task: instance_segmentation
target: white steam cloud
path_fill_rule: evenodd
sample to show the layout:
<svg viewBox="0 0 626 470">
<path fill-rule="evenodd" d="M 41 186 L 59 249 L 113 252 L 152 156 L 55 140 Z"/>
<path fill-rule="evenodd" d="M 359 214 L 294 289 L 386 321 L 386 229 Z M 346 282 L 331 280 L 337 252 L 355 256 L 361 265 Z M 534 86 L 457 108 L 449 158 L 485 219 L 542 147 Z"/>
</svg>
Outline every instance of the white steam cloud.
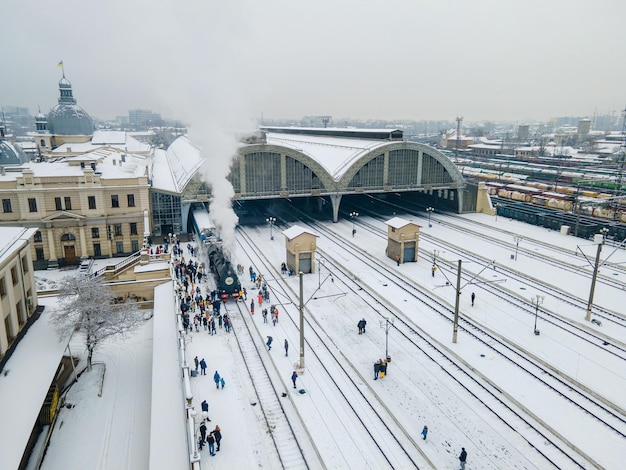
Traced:
<svg viewBox="0 0 626 470">
<path fill-rule="evenodd" d="M 189 138 L 192 144 L 200 148 L 205 161 L 200 174 L 211 190 L 210 215 L 224 241 L 224 248 L 230 252 L 235 241 L 234 234 L 238 219 L 232 208 L 233 189 L 227 177 L 238 148 L 237 135 L 257 128 L 252 110 L 260 95 L 254 75 L 248 70 L 252 53 L 256 54 L 253 44 L 251 23 L 240 15 L 242 5 L 212 4 L 204 2 L 190 2 L 183 10 L 170 11 L 174 25 L 168 25 L 168 30 L 176 43 L 176 52 L 168 56 L 168 66 L 162 75 L 156 77 L 160 87 L 165 87 L 157 91 L 167 109 L 163 112 L 179 116 L 181 120 L 189 124 Z"/>
</svg>

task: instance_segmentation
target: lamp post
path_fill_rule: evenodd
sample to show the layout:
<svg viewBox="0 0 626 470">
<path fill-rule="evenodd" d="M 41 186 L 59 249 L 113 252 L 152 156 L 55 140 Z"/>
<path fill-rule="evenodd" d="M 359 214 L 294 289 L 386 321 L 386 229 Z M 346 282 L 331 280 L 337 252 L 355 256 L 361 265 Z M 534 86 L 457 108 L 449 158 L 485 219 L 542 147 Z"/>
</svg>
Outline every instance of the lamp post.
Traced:
<svg viewBox="0 0 626 470">
<path fill-rule="evenodd" d="M 515 255 L 514 259 L 516 262 L 517 258 L 519 244 L 522 239 L 522 237 L 520 236 L 514 236 L 514 240 L 516 243 Z"/>
<path fill-rule="evenodd" d="M 537 328 L 537 320 L 539 307 L 543 302 L 545 297 L 538 294 L 534 297 L 530 299 L 534 306 L 535 304 L 535 315 L 534 330 L 534 334 L 539 336 L 540 332 Z"/>
<path fill-rule="evenodd" d="M 356 232 L 355 224 L 355 220 L 359 215 L 359 213 L 354 211 L 349 213 L 349 215 L 352 220 L 353 224 L 352 231 L 353 238 Z"/>
<path fill-rule="evenodd" d="M 383 326 L 385 329 L 386 339 L 385 354 L 385 358 L 388 359 L 389 358 L 388 349 L 388 333 L 394 322 L 393 318 L 386 317 L 384 321 L 382 320 L 379 321 L 381 329 Z"/>
<path fill-rule="evenodd" d="M 276 218 L 274 217 L 269 217 L 265 220 L 269 223 L 270 227 L 270 239 L 272 240 L 274 239 L 273 234 L 273 226 L 276 221 Z"/>
<path fill-rule="evenodd" d="M 434 211 L 434 207 L 430 206 L 425 209 L 428 213 L 428 221 L 429 227 L 432 227 L 431 220 L 431 213 Z"/>
</svg>

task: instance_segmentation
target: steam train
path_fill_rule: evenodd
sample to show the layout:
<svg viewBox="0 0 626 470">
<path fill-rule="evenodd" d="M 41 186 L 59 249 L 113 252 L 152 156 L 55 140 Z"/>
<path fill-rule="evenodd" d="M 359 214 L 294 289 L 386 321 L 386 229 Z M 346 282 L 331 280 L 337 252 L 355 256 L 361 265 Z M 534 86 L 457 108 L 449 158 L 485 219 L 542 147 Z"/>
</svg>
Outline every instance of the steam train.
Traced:
<svg viewBox="0 0 626 470">
<path fill-rule="evenodd" d="M 225 302 L 229 297 L 237 300 L 241 289 L 241 285 L 236 272 L 232 267 L 231 263 L 224 254 L 221 242 L 213 239 L 205 242 L 208 250 L 208 255 L 209 265 L 211 270 L 215 276 L 216 284 L 219 297 Z"/>
</svg>

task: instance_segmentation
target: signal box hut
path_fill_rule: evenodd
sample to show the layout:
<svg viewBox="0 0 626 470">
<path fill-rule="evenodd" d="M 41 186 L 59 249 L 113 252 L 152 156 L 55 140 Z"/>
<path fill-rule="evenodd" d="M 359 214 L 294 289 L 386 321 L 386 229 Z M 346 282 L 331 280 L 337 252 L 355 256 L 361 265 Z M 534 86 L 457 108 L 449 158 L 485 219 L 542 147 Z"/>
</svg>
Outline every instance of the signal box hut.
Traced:
<svg viewBox="0 0 626 470">
<path fill-rule="evenodd" d="M 419 231 L 421 226 L 398 217 L 395 217 L 386 222 L 388 229 L 388 243 L 386 252 L 387 256 L 395 261 L 400 257 L 400 263 L 410 262 L 414 262 L 418 260 Z"/>
<path fill-rule="evenodd" d="M 315 260 L 316 240 L 319 236 L 311 231 L 299 226 L 295 225 L 282 232 L 286 239 L 286 262 L 287 268 L 295 273 L 301 272 L 306 273 L 311 273 L 315 272 Z"/>
</svg>

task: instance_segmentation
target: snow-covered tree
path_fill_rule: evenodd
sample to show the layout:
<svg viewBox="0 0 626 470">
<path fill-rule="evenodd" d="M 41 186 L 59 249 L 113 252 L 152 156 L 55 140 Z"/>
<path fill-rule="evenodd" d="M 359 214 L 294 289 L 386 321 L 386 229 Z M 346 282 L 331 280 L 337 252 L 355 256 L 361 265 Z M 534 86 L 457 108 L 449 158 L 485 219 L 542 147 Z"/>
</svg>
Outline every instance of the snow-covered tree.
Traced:
<svg viewBox="0 0 626 470">
<path fill-rule="evenodd" d="M 117 302 L 114 292 L 98 278 L 78 274 L 62 278 L 59 289 L 59 306 L 50 316 L 60 337 L 65 338 L 73 331 L 82 333 L 88 353 L 88 368 L 91 369 L 93 354 L 97 347 L 107 338 L 117 335 L 124 336 L 134 331 L 141 323 L 143 317 L 136 304 L 129 300 L 122 302 Z"/>
</svg>

